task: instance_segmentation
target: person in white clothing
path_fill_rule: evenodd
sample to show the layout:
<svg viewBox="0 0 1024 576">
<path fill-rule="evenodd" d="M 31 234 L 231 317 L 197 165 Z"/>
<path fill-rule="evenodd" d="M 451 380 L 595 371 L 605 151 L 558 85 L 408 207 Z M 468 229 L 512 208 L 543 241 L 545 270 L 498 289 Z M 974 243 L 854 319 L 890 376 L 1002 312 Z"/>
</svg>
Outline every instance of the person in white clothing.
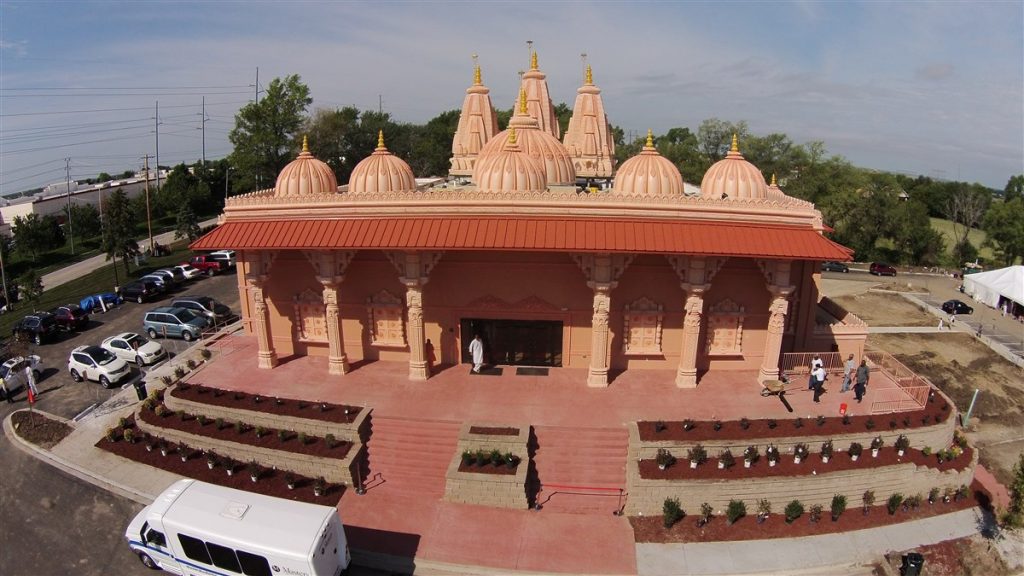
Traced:
<svg viewBox="0 0 1024 576">
<path fill-rule="evenodd" d="M 24 368 L 25 372 L 27 387 L 31 390 L 34 395 L 38 396 L 39 392 L 36 386 L 36 380 L 34 371 L 32 369 L 31 365 L 27 364 Z"/>
<path fill-rule="evenodd" d="M 479 334 L 476 334 L 469 346 L 469 352 L 471 353 L 474 364 L 472 370 L 475 373 L 479 373 L 483 363 L 483 344 Z"/>
</svg>

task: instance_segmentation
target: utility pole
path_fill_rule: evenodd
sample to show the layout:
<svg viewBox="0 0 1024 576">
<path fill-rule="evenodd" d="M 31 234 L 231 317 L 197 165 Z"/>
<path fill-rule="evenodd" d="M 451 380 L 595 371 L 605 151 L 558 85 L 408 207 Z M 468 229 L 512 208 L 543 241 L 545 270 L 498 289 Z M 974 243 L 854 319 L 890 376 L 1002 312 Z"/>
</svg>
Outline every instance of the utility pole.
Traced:
<svg viewBox="0 0 1024 576">
<path fill-rule="evenodd" d="M 379 101 L 379 106 L 378 108 L 379 114 L 382 114 L 382 95 L 380 94 L 378 95 Z"/>
<path fill-rule="evenodd" d="M 10 293 L 7 286 L 3 255 L 4 248 L 0 246 L 0 278 L 2 278 L 3 296 L 3 307 L 9 312 L 13 307 L 12 303 L 10 300 Z"/>
<path fill-rule="evenodd" d="M 156 186 L 157 192 L 159 192 L 160 186 L 159 161 L 159 102 L 156 100 L 156 114 L 154 118 L 155 122 L 156 148 L 155 156 L 156 166 Z"/>
<path fill-rule="evenodd" d="M 75 252 L 74 246 L 73 231 L 71 204 L 70 177 L 70 157 L 65 158 L 66 164 L 66 179 L 68 222 L 71 252 L 73 256 Z"/>
<path fill-rule="evenodd" d="M 256 67 L 255 91 L 255 101 L 258 105 L 259 101 L 259 69 L 260 68 Z"/>
<path fill-rule="evenodd" d="M 205 95 L 202 98 L 202 114 L 201 112 L 202 120 L 201 126 L 202 134 L 202 162 L 204 171 L 206 167 L 205 144 L 205 124 L 207 119 L 205 112 Z"/>
<path fill-rule="evenodd" d="M 144 156 L 145 162 L 144 169 L 146 175 L 145 180 L 145 194 L 146 200 L 147 222 L 148 232 L 149 236 L 150 252 L 153 253 L 155 252 L 151 221 L 150 203 L 149 182 L 149 174 L 148 161 L 150 156 L 148 154 Z"/>
</svg>

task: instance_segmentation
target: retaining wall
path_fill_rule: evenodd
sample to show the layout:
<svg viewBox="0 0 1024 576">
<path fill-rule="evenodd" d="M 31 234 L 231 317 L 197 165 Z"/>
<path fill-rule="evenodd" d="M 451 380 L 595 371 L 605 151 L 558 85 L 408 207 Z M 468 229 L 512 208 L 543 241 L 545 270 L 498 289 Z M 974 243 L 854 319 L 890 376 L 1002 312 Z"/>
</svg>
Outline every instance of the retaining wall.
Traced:
<svg viewBox="0 0 1024 576">
<path fill-rule="evenodd" d="M 530 425 L 489 424 L 473 423 L 466 422 L 461 426 L 456 451 L 446 471 L 445 500 L 453 502 L 526 510 L 529 506 L 526 491 L 526 478 L 530 462 L 528 447 L 530 432 Z M 503 454 L 510 452 L 521 459 L 514 475 L 502 475 L 459 471 L 462 452 L 482 450 L 488 453 L 496 449 Z M 503 435 L 477 434 L 469 431 L 473 427 L 518 428 L 518 435 Z"/>
</svg>

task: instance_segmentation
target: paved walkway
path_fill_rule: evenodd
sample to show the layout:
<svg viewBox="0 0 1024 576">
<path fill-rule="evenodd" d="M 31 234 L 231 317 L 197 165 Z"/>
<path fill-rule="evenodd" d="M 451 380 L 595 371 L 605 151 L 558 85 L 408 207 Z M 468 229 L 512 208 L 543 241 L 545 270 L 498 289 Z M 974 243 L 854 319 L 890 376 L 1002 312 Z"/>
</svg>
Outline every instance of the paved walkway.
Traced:
<svg viewBox="0 0 1024 576">
<path fill-rule="evenodd" d="M 97 255 L 43 275 L 42 282 L 45 290 L 64 284 L 109 263 L 105 254 Z M 160 244 L 167 245 L 175 241 L 173 231 L 154 235 L 154 241 Z M 217 223 L 217 218 L 199 222 L 200 229 Z M 148 237 L 139 240 L 140 246 L 148 242 Z"/>
</svg>

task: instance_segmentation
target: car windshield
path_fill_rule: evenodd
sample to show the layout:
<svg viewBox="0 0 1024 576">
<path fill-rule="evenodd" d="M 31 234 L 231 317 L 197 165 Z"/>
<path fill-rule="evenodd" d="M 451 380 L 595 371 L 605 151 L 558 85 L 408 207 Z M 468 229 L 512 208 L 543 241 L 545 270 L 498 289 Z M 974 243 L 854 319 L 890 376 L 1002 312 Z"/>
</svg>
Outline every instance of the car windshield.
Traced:
<svg viewBox="0 0 1024 576">
<path fill-rule="evenodd" d="M 185 323 L 192 322 L 196 317 L 191 311 L 183 309 L 179 312 L 176 315 L 180 322 Z"/>
<path fill-rule="evenodd" d="M 138 335 L 132 335 L 126 339 L 125 337 L 125 341 L 132 349 L 137 349 L 148 343 L 148 340 Z"/>
<path fill-rule="evenodd" d="M 88 353 L 99 365 L 105 365 L 115 360 L 115 356 L 105 349 L 94 348 L 89 350 Z"/>
</svg>

